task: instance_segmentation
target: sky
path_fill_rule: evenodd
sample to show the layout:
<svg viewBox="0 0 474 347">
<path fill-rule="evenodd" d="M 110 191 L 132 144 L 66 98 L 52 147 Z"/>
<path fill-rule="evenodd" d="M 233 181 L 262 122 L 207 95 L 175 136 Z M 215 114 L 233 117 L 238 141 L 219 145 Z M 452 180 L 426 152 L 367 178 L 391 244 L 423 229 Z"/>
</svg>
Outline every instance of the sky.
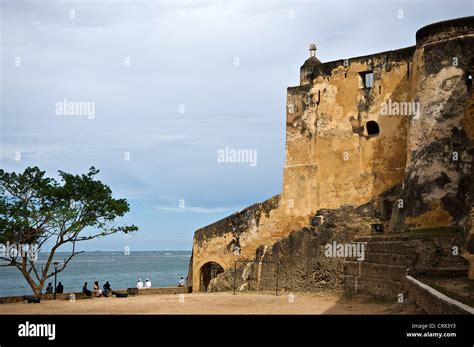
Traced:
<svg viewBox="0 0 474 347">
<path fill-rule="evenodd" d="M 130 235 L 116 235 L 83 243 L 79 249 L 90 250 L 191 250 L 194 231 L 257 202 L 263 201 L 281 192 L 284 161 L 286 88 L 299 84 L 299 68 L 307 58 L 309 43 L 317 44 L 317 57 L 323 62 L 380 52 L 415 45 L 415 30 L 434 22 L 474 14 L 474 0 L 428 1 L 169 1 L 132 1 L 0 0 L 0 58 L 0 167 L 5 170 L 19 172 L 30 166 L 38 166 L 53 178 L 59 169 L 80 175 L 93 165 L 100 170 L 99 179 L 109 185 L 117 198 L 127 198 L 131 211 L 117 223 L 136 224 L 141 231 Z M 232 162 L 229 157 L 223 162 L 217 158 L 226 149 L 255 154 L 255 161 Z M 77 107 L 90 107 L 89 113 Z"/>
</svg>

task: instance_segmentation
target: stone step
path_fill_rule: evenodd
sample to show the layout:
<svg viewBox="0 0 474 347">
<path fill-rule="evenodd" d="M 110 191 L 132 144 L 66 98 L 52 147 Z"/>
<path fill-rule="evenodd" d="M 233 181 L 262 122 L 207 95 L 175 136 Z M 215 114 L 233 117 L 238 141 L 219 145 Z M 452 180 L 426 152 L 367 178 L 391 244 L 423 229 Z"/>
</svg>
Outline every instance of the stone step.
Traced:
<svg viewBox="0 0 474 347">
<path fill-rule="evenodd" d="M 382 264 L 363 262 L 365 261 L 357 262 L 347 261 L 345 264 L 344 274 L 366 278 L 389 280 L 394 281 L 403 282 L 406 275 L 406 266 L 400 265 L 396 265 Z"/>
<path fill-rule="evenodd" d="M 365 253 L 389 253 L 401 255 L 409 255 L 413 254 L 413 248 L 407 247 L 406 242 L 402 241 L 380 241 L 382 242 L 376 241 L 372 241 L 367 243 L 365 247 Z"/>
<path fill-rule="evenodd" d="M 407 291 L 403 282 L 394 281 L 369 278 L 364 278 L 347 275 L 348 276 L 344 276 L 344 285 L 343 283 L 344 293 L 351 295 L 366 294 L 376 297 L 396 302 L 402 293 L 405 299 L 407 296 Z"/>
<path fill-rule="evenodd" d="M 357 237 L 354 242 L 385 242 L 404 241 L 413 240 L 417 237 L 413 237 L 410 233 L 410 235 L 398 234 L 382 234 L 380 235 L 376 235 Z"/>
<path fill-rule="evenodd" d="M 345 259 L 344 276 L 344 292 L 355 294 L 362 293 L 391 300 L 397 300 L 399 294 L 408 295 L 405 287 L 407 271 L 412 275 L 416 276 L 445 277 L 466 276 L 468 271 L 468 265 L 461 261 L 457 262 L 451 258 L 447 261 L 440 260 L 439 266 L 435 268 L 428 260 L 436 257 L 434 252 L 446 253 L 449 243 L 444 247 L 437 237 L 430 238 L 435 234 L 420 235 L 422 236 L 401 234 L 389 235 L 375 235 L 357 238 L 355 242 L 363 242 L 365 245 L 363 262 L 354 257 Z M 431 254 L 419 254 L 425 250 Z M 422 265 L 433 266 L 429 268 L 422 268 Z M 439 267 L 444 265 L 449 267 Z"/>
<path fill-rule="evenodd" d="M 453 226 L 437 230 L 428 230 L 422 231 L 422 230 L 397 233 L 391 233 L 375 234 L 367 236 L 361 236 L 356 238 L 354 242 L 385 242 L 408 241 L 417 241 L 415 240 L 426 241 L 427 239 L 431 239 L 435 240 L 441 237 L 445 238 L 449 238 L 456 237 L 458 232 L 461 232 L 461 228 Z"/>
<path fill-rule="evenodd" d="M 364 259 L 363 262 L 373 263 L 380 264 L 401 265 L 409 267 L 412 265 L 416 257 L 411 254 L 401 254 L 372 252 L 366 251 L 364 255 Z M 357 261 L 357 257 L 348 257 L 344 259 L 347 261 Z"/>
<path fill-rule="evenodd" d="M 374 235 L 372 236 L 364 236 L 355 238 L 355 242 L 377 242 L 396 241 L 403 241 L 392 236 L 384 235 Z"/>
<path fill-rule="evenodd" d="M 454 268 L 422 268 L 416 267 L 408 271 L 410 275 L 420 276 L 439 277 L 444 277 L 448 278 L 453 277 L 468 277 L 469 266 L 467 264 L 466 266 L 462 266 Z"/>
</svg>

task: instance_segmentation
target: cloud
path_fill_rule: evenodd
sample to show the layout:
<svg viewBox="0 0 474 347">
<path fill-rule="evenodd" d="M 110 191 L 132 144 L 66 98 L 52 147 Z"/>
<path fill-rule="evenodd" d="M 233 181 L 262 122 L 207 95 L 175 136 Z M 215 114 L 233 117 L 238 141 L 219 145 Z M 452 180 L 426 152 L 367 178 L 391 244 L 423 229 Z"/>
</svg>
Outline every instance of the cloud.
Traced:
<svg viewBox="0 0 474 347">
<path fill-rule="evenodd" d="M 181 208 L 165 207 L 161 206 L 156 208 L 160 210 L 173 213 L 195 213 L 202 214 L 219 213 L 228 211 L 228 209 L 222 208 L 212 208 L 193 206 L 185 207 Z"/>
<path fill-rule="evenodd" d="M 127 220 L 153 232 L 166 222 L 166 228 L 150 237 L 161 241 L 160 246 L 187 235 L 191 243 L 193 230 L 216 220 L 214 213 L 230 213 L 253 203 L 267 199 L 281 191 L 285 149 L 285 125 L 286 87 L 299 84 L 299 68 L 307 57 L 309 43 L 317 43 L 319 60 L 326 61 L 374 53 L 415 44 L 415 30 L 434 21 L 463 16 L 473 10 L 470 0 L 436 1 L 316 1 L 144 1 L 67 1 L 60 0 L 28 1 L 0 1 L 1 43 L 0 168 L 9 171 L 22 171 L 25 166 L 37 165 L 51 176 L 57 175 L 57 169 L 75 173 L 85 172 L 92 165 L 101 170 L 100 179 L 110 186 L 116 196 L 134 200 Z M 256 148 L 259 159 L 257 167 L 218 164 L 215 151 L 226 146 L 233 148 Z M 55 103 L 63 100 L 95 102 L 96 114 L 94 119 L 55 116 Z M 181 197 L 196 204 L 180 210 L 176 197 Z M 21 161 L 14 161 L 17 150 L 22 153 Z M 396 18 L 400 9 L 404 11 L 403 20 Z M 130 152 L 130 161 L 124 161 L 124 152 Z M 186 106 L 183 114 L 178 112 L 180 104 Z M 21 58 L 21 66 L 15 66 L 15 58 Z M 70 9 L 75 9 L 75 19 L 70 18 Z M 239 58 L 239 66 L 234 66 L 234 56 Z M 123 64 L 128 56 L 130 65 Z"/>
</svg>

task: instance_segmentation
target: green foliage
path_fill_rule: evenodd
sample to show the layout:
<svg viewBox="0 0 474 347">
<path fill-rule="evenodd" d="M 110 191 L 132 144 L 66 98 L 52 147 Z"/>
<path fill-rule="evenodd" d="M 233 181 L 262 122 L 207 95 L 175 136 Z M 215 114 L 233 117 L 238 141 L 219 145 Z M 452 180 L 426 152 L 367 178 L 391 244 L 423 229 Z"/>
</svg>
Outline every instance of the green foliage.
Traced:
<svg viewBox="0 0 474 347">
<path fill-rule="evenodd" d="M 49 277 L 47 270 L 56 250 L 63 244 L 72 243 L 73 249 L 70 258 L 65 259 L 61 272 L 75 253 L 75 243 L 82 241 L 105 236 L 119 232 L 127 233 L 137 231 L 137 226 L 117 226 L 113 223 L 116 218 L 124 216 L 129 210 L 128 202 L 124 199 L 113 199 L 111 188 L 94 178 L 100 172 L 92 166 L 87 174 L 77 175 L 59 171 L 60 181 L 45 176 L 45 172 L 36 167 L 28 167 L 21 173 L 9 173 L 0 169 L 0 243 L 37 244 L 39 249 L 50 239 L 53 245 L 51 251 L 51 259 L 46 265 L 46 271 L 42 270 L 43 276 L 37 274 L 37 279 L 42 285 L 45 276 Z M 28 263 L 28 259 L 4 259 L 10 261 L 10 265 L 15 265 L 24 273 L 23 262 Z M 30 262 L 30 266 L 35 267 L 34 263 Z M 32 272 L 30 267 L 28 274 Z"/>
</svg>

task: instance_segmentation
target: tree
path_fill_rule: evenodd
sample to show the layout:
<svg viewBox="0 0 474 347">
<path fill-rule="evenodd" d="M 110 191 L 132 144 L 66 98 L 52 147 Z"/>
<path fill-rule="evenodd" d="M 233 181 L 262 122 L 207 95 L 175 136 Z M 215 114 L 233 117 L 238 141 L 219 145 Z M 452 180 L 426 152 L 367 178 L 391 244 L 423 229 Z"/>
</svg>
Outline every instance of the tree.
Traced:
<svg viewBox="0 0 474 347">
<path fill-rule="evenodd" d="M 28 167 L 21 173 L 9 173 L 0 169 L 0 243 L 14 245 L 24 248 L 25 252 L 12 252 L 5 254 L 0 254 L 0 259 L 8 261 L 1 266 L 14 266 L 20 270 L 35 294 L 40 294 L 47 279 L 54 275 L 54 271 L 49 272 L 56 252 L 63 245 L 72 245 L 72 249 L 59 268 L 58 272 L 63 271 L 74 256 L 82 252 L 76 250 L 76 243 L 101 237 L 120 232 L 127 233 L 139 230 L 136 226 L 116 226 L 114 221 L 117 217 L 121 217 L 130 210 L 128 203 L 125 199 L 113 199 L 111 188 L 94 178 L 100 172 L 92 166 L 87 174 L 75 175 L 59 171 L 60 181 L 45 176 L 45 172 L 36 167 Z M 47 262 L 40 267 L 32 251 L 39 252 L 45 246 L 51 247 Z"/>
</svg>

